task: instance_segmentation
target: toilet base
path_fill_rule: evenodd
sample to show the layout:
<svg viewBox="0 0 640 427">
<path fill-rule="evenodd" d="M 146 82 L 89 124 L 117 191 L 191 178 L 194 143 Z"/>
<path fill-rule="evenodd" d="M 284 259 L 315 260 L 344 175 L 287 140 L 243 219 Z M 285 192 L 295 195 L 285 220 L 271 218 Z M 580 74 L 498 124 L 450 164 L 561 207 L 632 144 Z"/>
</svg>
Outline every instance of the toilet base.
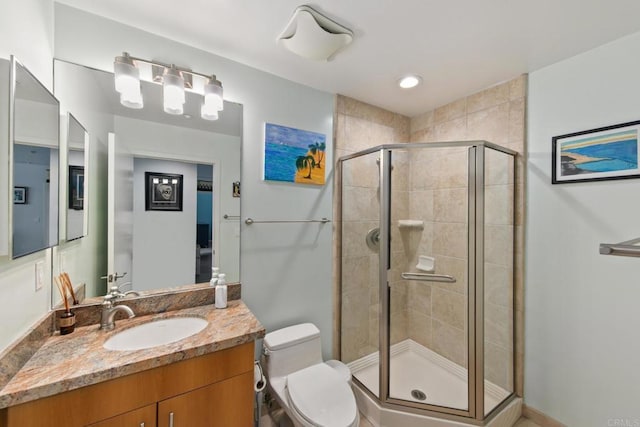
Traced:
<svg viewBox="0 0 640 427">
<path fill-rule="evenodd" d="M 270 386 L 267 387 L 272 400 L 268 406 L 269 408 L 268 413 L 275 426 L 280 427 L 305 427 L 294 421 L 285 408 L 288 408 L 283 400 L 287 397 L 281 395 Z"/>
<path fill-rule="evenodd" d="M 279 427 L 295 427 L 293 423 L 284 409 L 278 406 L 279 407 L 272 409 L 274 410 L 269 410 L 269 416 L 274 426 Z"/>
</svg>

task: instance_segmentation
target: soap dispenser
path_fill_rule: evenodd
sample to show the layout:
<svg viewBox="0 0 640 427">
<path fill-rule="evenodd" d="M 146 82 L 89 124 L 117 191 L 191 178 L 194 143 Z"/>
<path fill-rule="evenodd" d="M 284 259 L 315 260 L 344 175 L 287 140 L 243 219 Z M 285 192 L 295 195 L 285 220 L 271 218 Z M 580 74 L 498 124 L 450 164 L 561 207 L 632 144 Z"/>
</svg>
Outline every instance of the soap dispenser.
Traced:
<svg viewBox="0 0 640 427">
<path fill-rule="evenodd" d="M 223 273 L 218 276 L 217 284 L 215 286 L 215 308 L 227 308 L 227 287 L 225 275 Z"/>
<path fill-rule="evenodd" d="M 219 268 L 217 267 L 212 267 L 211 271 L 211 275 L 210 286 L 214 288 L 218 280 L 219 274 Z"/>
</svg>

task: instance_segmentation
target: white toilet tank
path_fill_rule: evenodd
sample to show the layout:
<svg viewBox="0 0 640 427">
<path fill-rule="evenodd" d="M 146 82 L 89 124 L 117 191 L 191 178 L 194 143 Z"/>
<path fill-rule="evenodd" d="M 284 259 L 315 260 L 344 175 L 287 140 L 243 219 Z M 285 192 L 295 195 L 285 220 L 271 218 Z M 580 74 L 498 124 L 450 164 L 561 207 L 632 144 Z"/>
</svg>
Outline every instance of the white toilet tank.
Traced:
<svg viewBox="0 0 640 427">
<path fill-rule="evenodd" d="M 281 377 L 315 364 L 322 363 L 320 332 L 316 326 L 310 323 L 305 323 L 288 327 L 271 332 L 265 335 L 263 343 L 265 356 L 266 371 L 269 378 Z"/>
</svg>

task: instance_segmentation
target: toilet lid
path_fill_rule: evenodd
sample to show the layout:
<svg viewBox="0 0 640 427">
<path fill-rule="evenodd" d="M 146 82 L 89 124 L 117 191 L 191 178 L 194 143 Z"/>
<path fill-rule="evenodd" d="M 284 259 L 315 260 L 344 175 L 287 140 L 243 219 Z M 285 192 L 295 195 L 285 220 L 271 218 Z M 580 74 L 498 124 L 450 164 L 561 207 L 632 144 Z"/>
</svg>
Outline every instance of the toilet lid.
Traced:
<svg viewBox="0 0 640 427">
<path fill-rule="evenodd" d="M 318 426 L 336 427 L 351 426 L 357 416 L 357 409 L 355 400 L 352 390 L 336 371 L 324 363 L 320 363 L 293 373 L 287 377 L 287 393 L 294 410 L 312 424 Z"/>
</svg>

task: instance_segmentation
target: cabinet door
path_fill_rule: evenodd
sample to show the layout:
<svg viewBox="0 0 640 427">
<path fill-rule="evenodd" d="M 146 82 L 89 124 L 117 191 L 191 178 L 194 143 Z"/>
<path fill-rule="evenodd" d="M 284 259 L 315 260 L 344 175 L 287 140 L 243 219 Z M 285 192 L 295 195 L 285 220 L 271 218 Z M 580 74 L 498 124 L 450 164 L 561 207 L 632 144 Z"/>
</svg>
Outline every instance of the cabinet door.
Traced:
<svg viewBox="0 0 640 427">
<path fill-rule="evenodd" d="M 136 410 L 131 411 L 121 415 L 96 423 L 90 425 L 87 427 L 156 427 L 156 403 Z"/>
<path fill-rule="evenodd" d="M 248 372 L 231 378 L 181 395 L 158 403 L 158 427 L 249 427 L 253 425 L 253 372 Z"/>
</svg>

